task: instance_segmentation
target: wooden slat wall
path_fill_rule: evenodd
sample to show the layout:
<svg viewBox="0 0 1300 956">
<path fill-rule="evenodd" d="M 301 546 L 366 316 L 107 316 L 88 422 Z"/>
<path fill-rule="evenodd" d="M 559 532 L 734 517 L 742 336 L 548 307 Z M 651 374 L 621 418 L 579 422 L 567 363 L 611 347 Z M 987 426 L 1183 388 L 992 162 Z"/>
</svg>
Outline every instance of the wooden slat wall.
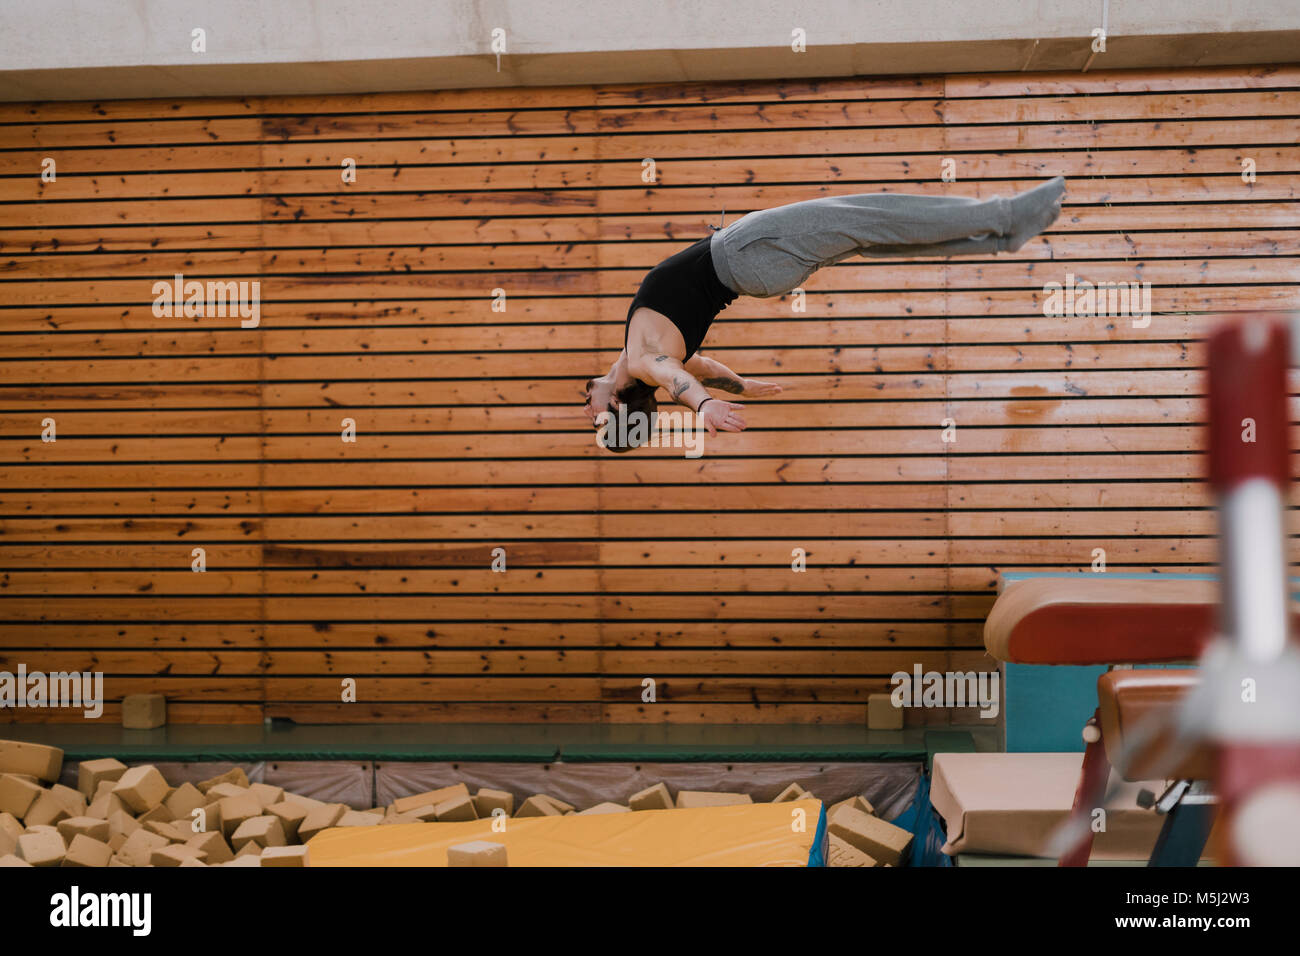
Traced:
<svg viewBox="0 0 1300 956">
<path fill-rule="evenodd" d="M 1200 476 L 1202 340 L 1209 312 L 1295 307 L 1300 298 L 1300 67 L 492 90 L 344 96 L 0 105 L 0 670 L 103 669 L 112 701 L 130 692 L 165 692 L 173 722 L 253 721 L 269 715 L 306 721 L 863 722 L 866 698 L 896 670 L 987 667 L 980 636 L 999 570 L 1085 568 L 1101 546 L 1112 569 L 1205 569 L 1214 563 L 1214 521 Z M 997 260 L 850 260 L 812 277 L 804 315 L 786 299 L 738 299 L 715 325 L 705 349 L 743 373 L 787 386 L 779 401 L 751 402 L 749 432 L 714 440 L 696 462 L 671 449 L 599 454 L 578 405 L 581 382 L 606 368 L 621 346 L 626 304 L 645 271 L 720 217 L 817 196 L 881 190 L 983 197 L 1017 191 L 1058 172 L 1070 178 L 1067 212 L 1042 239 Z M 1156 315 L 1146 330 L 1117 319 L 1043 318 L 1042 286 L 1068 273 L 1091 280 L 1150 280 Z M 190 279 L 260 279 L 262 325 L 243 330 L 235 318 L 154 319 L 152 284 L 178 271 Z M 80 720 L 80 713 L 17 711 L 4 719 Z M 339 702 L 344 677 L 357 678 L 359 702 Z M 494 547 L 508 551 L 507 574 L 488 570 Z M 356 419 L 358 443 L 339 441 L 342 418 Z M 189 570 L 193 547 L 207 548 L 207 573 Z M 911 711 L 908 720 L 941 722 L 960 714 Z M 42 157 L 57 160 L 57 182 L 39 180 Z M 58 442 L 39 441 L 43 418 L 57 420 Z M 658 703 L 641 702 L 644 677 L 657 679 Z M 807 549 L 807 573 L 790 571 L 794 547 Z M 358 182 L 341 183 L 343 159 L 357 161 Z M 658 183 L 641 182 L 644 158 L 656 160 Z M 944 157 L 956 160 L 957 181 L 940 182 Z M 940 440 L 946 417 L 958 422 L 957 443 Z M 506 312 L 491 311 L 492 289 L 507 290 Z M 1257 180 L 1243 182 L 1241 158 L 1255 160 Z"/>
</svg>

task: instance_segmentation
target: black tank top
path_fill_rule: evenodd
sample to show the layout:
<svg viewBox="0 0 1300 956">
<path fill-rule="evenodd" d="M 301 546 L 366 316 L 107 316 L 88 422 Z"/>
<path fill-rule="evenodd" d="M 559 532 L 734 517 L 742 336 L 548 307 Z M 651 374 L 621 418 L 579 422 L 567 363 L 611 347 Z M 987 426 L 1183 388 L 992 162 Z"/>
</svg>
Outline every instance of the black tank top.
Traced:
<svg viewBox="0 0 1300 956">
<path fill-rule="evenodd" d="M 625 330 L 625 349 L 630 319 L 637 309 L 644 306 L 668 317 L 682 334 L 686 345 L 685 359 L 689 359 L 699 348 L 714 318 L 739 296 L 719 279 L 713 265 L 710 249 L 711 236 L 702 239 L 664 260 L 646 275 L 628 309 Z"/>
</svg>

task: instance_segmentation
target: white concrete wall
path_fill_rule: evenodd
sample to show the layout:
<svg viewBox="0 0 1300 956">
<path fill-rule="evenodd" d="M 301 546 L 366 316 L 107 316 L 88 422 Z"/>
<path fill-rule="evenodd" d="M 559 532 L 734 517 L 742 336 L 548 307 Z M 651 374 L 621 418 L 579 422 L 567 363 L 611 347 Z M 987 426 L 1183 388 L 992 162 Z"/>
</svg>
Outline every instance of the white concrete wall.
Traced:
<svg viewBox="0 0 1300 956">
<path fill-rule="evenodd" d="M 726 79 L 750 77 L 1079 68 L 1088 60 L 1091 30 L 1102 25 L 1102 0 L 546 0 L 0 0 L 0 98 L 200 95 L 216 93 L 306 92 L 599 82 Z M 1300 0 L 1110 0 L 1107 53 L 1093 60 L 1093 69 L 1296 60 L 1300 42 Z M 504 27 L 508 49 L 499 69 L 489 45 L 493 28 Z M 807 31 L 808 52 L 790 52 L 791 31 L 798 26 Z M 207 53 L 191 52 L 191 29 L 206 30 Z"/>
</svg>

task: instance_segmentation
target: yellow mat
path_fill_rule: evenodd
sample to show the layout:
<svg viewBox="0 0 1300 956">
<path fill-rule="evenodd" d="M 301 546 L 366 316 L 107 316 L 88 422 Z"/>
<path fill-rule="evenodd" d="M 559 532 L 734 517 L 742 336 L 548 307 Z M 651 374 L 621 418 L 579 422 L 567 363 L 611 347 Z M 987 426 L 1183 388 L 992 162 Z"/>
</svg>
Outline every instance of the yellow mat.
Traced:
<svg viewBox="0 0 1300 956">
<path fill-rule="evenodd" d="M 477 839 L 505 844 L 510 866 L 807 866 L 821 811 L 821 802 L 815 799 L 781 803 L 605 814 L 505 819 L 505 832 L 493 832 L 491 819 L 453 823 L 421 823 L 338 828 L 322 831 L 309 842 L 311 866 L 447 866 L 447 847 Z"/>
</svg>

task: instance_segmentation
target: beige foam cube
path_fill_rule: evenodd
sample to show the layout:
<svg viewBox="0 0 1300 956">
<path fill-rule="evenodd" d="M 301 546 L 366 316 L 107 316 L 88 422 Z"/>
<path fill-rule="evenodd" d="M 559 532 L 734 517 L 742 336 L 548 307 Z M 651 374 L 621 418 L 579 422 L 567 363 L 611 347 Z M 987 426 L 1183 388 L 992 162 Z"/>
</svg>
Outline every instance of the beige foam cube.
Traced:
<svg viewBox="0 0 1300 956">
<path fill-rule="evenodd" d="M 752 798 L 747 794 L 723 792 L 691 791 L 682 790 L 678 793 L 676 807 L 680 809 L 752 804 Z"/>
<path fill-rule="evenodd" d="M 140 866 L 151 865 L 151 858 L 153 851 L 168 846 L 170 841 L 166 838 L 150 832 L 142 827 L 130 834 L 116 852 L 119 857 L 132 866 Z"/>
<path fill-rule="evenodd" d="M 110 818 L 114 813 L 119 812 L 134 816 L 134 811 L 119 797 L 111 792 L 100 794 L 88 807 L 85 815 L 106 819 Z M 115 782 L 108 782 L 109 787 L 115 786 Z"/>
<path fill-rule="evenodd" d="M 17 818 L 24 818 L 34 802 L 45 792 L 39 785 L 12 774 L 1 774 L 0 779 L 0 812 L 8 813 Z"/>
<path fill-rule="evenodd" d="M 89 800 L 94 800 L 99 794 L 99 788 L 102 783 L 118 781 L 128 768 L 124 763 L 113 758 L 103 758 L 94 760 L 80 762 L 78 766 L 78 790 Z"/>
<path fill-rule="evenodd" d="M 341 827 L 373 826 L 377 825 L 381 822 L 382 818 L 368 813 L 364 813 L 352 810 L 347 810 L 340 816 L 335 825 Z"/>
<path fill-rule="evenodd" d="M 867 725 L 870 730 L 900 730 L 904 727 L 903 708 L 893 706 L 891 694 L 887 693 L 877 693 L 868 695 L 868 710 Z"/>
<path fill-rule="evenodd" d="M 772 803 L 792 802 L 805 798 L 807 791 L 800 785 L 796 782 L 792 782 L 789 786 L 784 789 L 779 795 L 772 800 Z"/>
<path fill-rule="evenodd" d="M 371 808 L 363 809 L 356 812 L 375 816 L 382 821 L 387 811 L 387 808 L 381 807 L 373 807 Z"/>
<path fill-rule="evenodd" d="M 897 866 L 903 854 L 911 844 L 912 834 L 908 831 L 860 811 L 851 806 L 840 808 L 828 826 L 828 834 L 838 837 L 879 862 Z"/>
<path fill-rule="evenodd" d="M 54 825 L 71 815 L 63 803 L 48 791 L 43 791 L 29 808 L 24 818 L 25 825 L 30 828 L 36 825 Z"/>
<path fill-rule="evenodd" d="M 478 819 L 473 799 L 466 793 L 438 803 L 435 807 L 436 819 L 440 822 L 463 822 Z"/>
<path fill-rule="evenodd" d="M 633 794 L 629 799 L 629 807 L 635 811 L 663 809 L 671 809 L 675 805 L 672 797 L 666 785 L 661 782 Z"/>
<path fill-rule="evenodd" d="M 101 842 L 106 842 L 110 835 L 109 825 L 107 821 L 87 816 L 77 816 L 68 818 L 58 822 L 57 827 L 60 834 L 69 845 L 76 835 L 85 835 Z"/>
<path fill-rule="evenodd" d="M 190 845 L 179 843 L 175 843 L 156 849 L 151 853 L 150 860 L 151 865 L 158 867 L 174 867 L 182 865 L 186 859 L 193 859 L 202 862 L 206 859 L 206 855 L 201 851 Z"/>
<path fill-rule="evenodd" d="M 138 814 L 147 812 L 160 805 L 166 796 L 169 788 L 164 776 L 152 765 L 144 765 L 130 768 L 121 775 L 111 792 L 120 798 L 132 811 Z"/>
<path fill-rule="evenodd" d="M 54 830 L 44 830 L 37 832 L 28 832 L 21 835 L 17 842 L 17 855 L 33 866 L 59 866 L 66 855 L 67 848 L 61 836 Z"/>
<path fill-rule="evenodd" d="M 117 833 L 127 837 L 142 826 L 125 811 L 115 811 L 109 815 L 107 820 L 110 838 Z"/>
<path fill-rule="evenodd" d="M 286 800 L 266 806 L 266 813 L 279 819 L 287 841 L 292 843 L 298 840 L 299 827 L 306 818 L 309 811 L 304 805 Z"/>
<path fill-rule="evenodd" d="M 177 843 L 185 843 L 193 833 L 186 828 L 173 822 L 149 821 L 142 825 L 146 830 L 164 837 L 170 842 Z"/>
<path fill-rule="evenodd" d="M 110 867 L 131 867 L 132 865 L 124 860 L 115 852 L 108 865 Z"/>
<path fill-rule="evenodd" d="M 15 839 L 24 829 L 22 825 L 19 821 L 13 814 L 6 812 L 0 812 L 0 833 L 6 833 L 10 835 Z"/>
<path fill-rule="evenodd" d="M 580 812 L 576 815 L 601 815 L 605 814 L 631 812 L 630 807 L 610 802 L 603 802 Z"/>
<path fill-rule="evenodd" d="M 126 840 L 126 836 L 120 833 L 111 834 L 107 842 L 115 854 L 119 851 Z"/>
<path fill-rule="evenodd" d="M 192 810 L 204 807 L 209 801 L 208 797 L 192 784 L 185 781 L 163 800 L 163 804 L 172 815 L 174 820 L 192 820 Z"/>
<path fill-rule="evenodd" d="M 8 773 L 29 775 L 43 781 L 52 782 L 57 780 L 61 773 L 64 753 L 61 749 L 44 745 L 5 739 L 0 741 L 0 773 Z"/>
<path fill-rule="evenodd" d="M 525 799 L 515 814 L 515 818 L 521 818 L 543 816 L 556 816 L 564 814 L 550 800 L 541 795 L 535 795 Z"/>
<path fill-rule="evenodd" d="M 163 726 L 166 722 L 166 700 L 160 693 L 144 694 L 126 695 L 122 702 L 122 726 L 126 729 L 148 730 Z"/>
<path fill-rule="evenodd" d="M 859 795 L 845 799 L 834 804 L 827 810 L 827 817 L 828 823 L 833 819 L 836 814 L 842 807 L 849 806 L 859 811 L 870 815 L 874 815 L 874 809 L 870 803 L 863 797 Z"/>
<path fill-rule="evenodd" d="M 0 857 L 0 867 L 30 867 L 33 865 L 15 854 L 6 854 Z"/>
<path fill-rule="evenodd" d="M 223 822 L 221 814 L 220 801 L 218 800 L 210 803 L 201 808 L 204 812 L 202 818 L 205 831 L 223 832 Z M 199 818 L 191 816 L 191 824 Z"/>
<path fill-rule="evenodd" d="M 183 860 L 179 865 L 181 867 L 205 867 L 209 864 L 200 861 L 199 859 L 190 857 Z"/>
<path fill-rule="evenodd" d="M 503 867 L 508 865 L 507 849 L 503 844 L 486 841 L 471 841 L 448 847 L 448 867 Z"/>
<path fill-rule="evenodd" d="M 261 867 L 261 861 L 260 856 L 256 854 L 250 854 L 237 857 L 233 860 L 227 862 L 219 865 L 226 867 Z"/>
<path fill-rule="evenodd" d="M 212 786 L 207 790 L 205 795 L 208 800 L 221 799 L 230 797 L 253 796 L 251 786 L 242 786 L 228 782 L 223 782 Z"/>
<path fill-rule="evenodd" d="M 164 803 L 160 803 L 147 812 L 142 814 L 137 817 L 137 821 L 142 824 L 150 822 L 173 822 L 174 816 Z"/>
<path fill-rule="evenodd" d="M 318 833 L 336 825 L 338 820 L 348 810 L 344 805 L 335 803 L 318 808 L 312 808 L 299 826 L 298 835 L 303 844 L 307 842 Z"/>
<path fill-rule="evenodd" d="M 80 816 L 86 813 L 88 803 L 84 796 L 77 790 L 62 784 L 55 784 L 50 787 L 49 793 L 67 809 L 70 816 Z"/>
<path fill-rule="evenodd" d="M 504 791 L 486 788 L 480 788 L 473 798 L 476 813 L 479 818 L 490 818 L 494 809 L 502 809 L 506 816 L 510 816 L 514 809 L 514 798 L 512 793 Z"/>
<path fill-rule="evenodd" d="M 238 852 L 247 842 L 252 842 L 262 847 L 285 845 L 286 841 L 280 820 L 276 817 L 268 814 L 255 817 L 244 821 L 232 835 L 231 844 Z"/>
<path fill-rule="evenodd" d="M 223 834 L 227 839 L 231 839 L 236 831 L 245 821 L 262 815 L 262 809 L 254 797 L 249 795 L 222 798 L 220 802 L 221 828 Z M 214 828 L 209 824 L 209 830 Z"/>
<path fill-rule="evenodd" d="M 65 867 L 106 867 L 114 852 L 106 843 L 81 833 L 74 836 L 69 844 L 64 858 L 61 865 Z"/>
<path fill-rule="evenodd" d="M 826 866 L 831 867 L 874 867 L 878 864 L 874 859 L 836 835 L 829 835 L 827 840 L 826 855 Z"/>
<path fill-rule="evenodd" d="M 16 853 L 17 845 L 17 839 L 21 834 L 22 830 L 17 833 L 12 833 L 6 829 L 0 829 L 0 856 Z"/>
<path fill-rule="evenodd" d="M 259 857 L 263 849 L 262 845 L 249 841 L 235 853 L 236 859 L 248 857 Z"/>
<path fill-rule="evenodd" d="M 229 770 L 195 784 L 202 793 L 207 794 L 213 786 L 223 783 L 230 783 L 246 789 L 251 785 L 244 770 L 239 767 L 234 767 Z"/>
<path fill-rule="evenodd" d="M 435 790 L 423 792 L 395 800 L 392 805 L 396 812 L 401 813 L 428 805 L 436 806 L 441 803 L 459 796 L 469 796 L 468 787 L 463 783 L 459 783 Z"/>
<path fill-rule="evenodd" d="M 575 806 L 550 795 L 542 793 L 537 795 L 543 799 L 549 801 L 563 814 L 573 813 L 577 811 Z"/>
<path fill-rule="evenodd" d="M 193 835 L 186 841 L 186 845 L 198 850 L 205 854 L 205 861 L 209 864 L 218 864 L 230 861 L 235 858 L 233 851 L 219 831 L 211 831 L 205 833 Z"/>
<path fill-rule="evenodd" d="M 262 867 L 309 867 L 309 848 L 303 845 L 299 846 L 274 846 L 264 849 L 260 858 Z"/>
<path fill-rule="evenodd" d="M 264 809 L 269 806 L 283 800 L 285 792 L 283 788 L 263 783 L 252 783 L 249 787 L 250 792 Z"/>
<path fill-rule="evenodd" d="M 323 801 L 286 791 L 283 798 L 284 802 L 289 802 L 296 803 L 310 810 L 316 808 L 324 807 L 328 804 Z"/>
</svg>

